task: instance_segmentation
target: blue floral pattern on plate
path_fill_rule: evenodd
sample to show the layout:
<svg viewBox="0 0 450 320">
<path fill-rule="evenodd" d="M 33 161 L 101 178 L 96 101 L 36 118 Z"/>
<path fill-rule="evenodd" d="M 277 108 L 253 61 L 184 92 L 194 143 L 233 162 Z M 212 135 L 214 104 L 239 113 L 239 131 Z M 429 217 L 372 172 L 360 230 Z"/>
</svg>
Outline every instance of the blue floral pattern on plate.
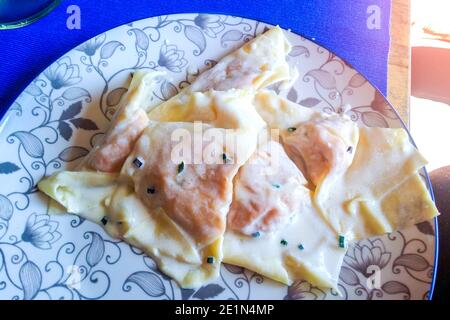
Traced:
<svg viewBox="0 0 450 320">
<path fill-rule="evenodd" d="M 4 153 L 0 165 L 0 299 L 95 299 L 106 298 L 173 299 L 427 299 L 432 279 L 435 240 L 434 224 L 427 222 L 403 231 L 362 241 L 350 247 L 340 274 L 339 292 L 317 288 L 304 281 L 299 281 L 288 287 L 236 266 L 223 265 L 219 279 L 196 290 L 179 288 L 173 281 L 158 270 L 154 261 L 139 250 L 106 235 L 99 226 L 72 215 L 52 216 L 47 215 L 48 200 L 37 191 L 36 184 L 43 176 L 64 168 L 73 168 L 88 152 L 105 130 L 127 86 L 131 72 L 135 70 L 167 70 L 169 75 L 154 93 L 155 102 L 166 100 L 191 83 L 200 72 L 211 67 L 224 55 L 265 30 L 269 26 L 255 21 L 231 16 L 201 14 L 182 14 L 150 18 L 124 25 L 88 40 L 56 61 L 31 83 L 10 108 L 0 127 L 0 148 Z M 298 35 L 286 33 L 294 47 L 289 56 L 289 63 L 298 66 L 299 77 L 293 88 L 286 92 L 273 88 L 303 106 L 329 112 L 347 112 L 353 120 L 367 126 L 399 127 L 402 123 L 387 102 L 367 80 L 344 61 L 327 50 Z M 371 287 L 369 266 L 380 268 L 381 274 L 378 288 Z"/>
</svg>

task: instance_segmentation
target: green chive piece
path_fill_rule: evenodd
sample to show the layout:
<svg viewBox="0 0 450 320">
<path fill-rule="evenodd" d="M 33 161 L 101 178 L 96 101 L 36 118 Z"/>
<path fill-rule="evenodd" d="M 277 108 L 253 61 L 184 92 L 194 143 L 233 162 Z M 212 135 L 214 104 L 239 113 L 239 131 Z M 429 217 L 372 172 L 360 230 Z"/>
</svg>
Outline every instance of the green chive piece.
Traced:
<svg viewBox="0 0 450 320">
<path fill-rule="evenodd" d="M 105 215 L 101 220 L 101 223 L 104 225 L 106 225 L 108 221 L 108 219 Z"/>
<path fill-rule="evenodd" d="M 341 235 L 339 237 L 339 247 L 341 248 L 345 248 L 345 237 Z"/>
<path fill-rule="evenodd" d="M 286 240 L 282 239 L 280 242 L 281 245 L 286 246 L 288 245 L 288 242 Z"/>
<path fill-rule="evenodd" d="M 291 127 L 287 129 L 288 132 L 292 132 L 296 131 L 296 127 Z"/>
<path fill-rule="evenodd" d="M 226 153 L 223 153 L 222 156 L 223 161 L 226 163 L 228 160 Z"/>
<path fill-rule="evenodd" d="M 259 238 L 261 235 L 259 231 L 255 231 L 257 232 L 252 233 L 252 237 L 255 238 Z"/>
<path fill-rule="evenodd" d="M 184 162 L 182 161 L 178 166 L 178 174 L 182 172 L 184 169 Z"/>
<path fill-rule="evenodd" d="M 207 256 L 207 263 L 209 264 L 213 264 L 214 262 L 214 257 L 213 256 L 209 256 L 208 258 Z"/>
<path fill-rule="evenodd" d="M 272 184 L 273 186 L 274 187 L 278 189 L 281 187 L 279 184 Z"/>
<path fill-rule="evenodd" d="M 133 160 L 133 164 L 138 168 L 142 167 L 143 163 L 144 165 L 144 160 L 140 157 L 138 157 Z"/>
<path fill-rule="evenodd" d="M 299 244 L 298 247 L 298 249 L 303 250 L 304 250 L 304 246 L 301 244 Z"/>
</svg>

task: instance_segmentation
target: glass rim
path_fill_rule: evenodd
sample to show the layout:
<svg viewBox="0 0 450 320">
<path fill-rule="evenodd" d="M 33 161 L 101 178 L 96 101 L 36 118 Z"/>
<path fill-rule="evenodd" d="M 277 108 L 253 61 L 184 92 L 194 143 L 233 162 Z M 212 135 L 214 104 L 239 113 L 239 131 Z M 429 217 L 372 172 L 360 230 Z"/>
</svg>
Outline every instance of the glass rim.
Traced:
<svg viewBox="0 0 450 320">
<path fill-rule="evenodd" d="M 53 0 L 48 6 L 32 15 L 26 18 L 8 22 L 0 22 L 0 31 L 2 30 L 6 30 L 19 28 L 24 27 L 30 24 L 39 20 L 47 15 L 57 7 L 61 2 L 61 0 Z"/>
</svg>

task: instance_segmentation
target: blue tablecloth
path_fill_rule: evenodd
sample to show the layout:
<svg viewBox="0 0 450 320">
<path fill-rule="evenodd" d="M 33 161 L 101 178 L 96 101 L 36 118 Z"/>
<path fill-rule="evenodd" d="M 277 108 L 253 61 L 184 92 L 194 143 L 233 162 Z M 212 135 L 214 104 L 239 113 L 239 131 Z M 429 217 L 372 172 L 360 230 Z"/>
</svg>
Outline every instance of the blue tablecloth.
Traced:
<svg viewBox="0 0 450 320">
<path fill-rule="evenodd" d="M 0 31 L 0 118 L 17 96 L 31 81 L 50 64 L 66 52 L 91 37 L 122 24 L 147 17 L 173 13 L 196 12 L 222 13 L 256 19 L 288 28 L 308 38 L 313 39 L 346 60 L 363 74 L 384 93 L 386 93 L 387 67 L 389 44 L 390 0 L 202 0 L 136 0 L 118 1 L 64 0 L 56 10 L 41 20 L 29 26 L 19 29 Z M 66 21 L 69 15 L 66 11 L 69 5 L 79 5 L 81 12 L 81 30 L 69 30 L 66 26 Z M 371 5 L 380 9 L 380 29 L 371 29 L 367 27 L 367 20 L 371 14 Z"/>
</svg>

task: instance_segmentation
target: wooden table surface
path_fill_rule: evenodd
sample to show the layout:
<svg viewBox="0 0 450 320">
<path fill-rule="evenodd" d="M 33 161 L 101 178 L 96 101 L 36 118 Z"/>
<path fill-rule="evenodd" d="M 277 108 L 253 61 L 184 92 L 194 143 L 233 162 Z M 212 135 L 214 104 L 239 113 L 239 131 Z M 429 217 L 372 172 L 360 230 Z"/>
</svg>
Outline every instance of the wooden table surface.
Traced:
<svg viewBox="0 0 450 320">
<path fill-rule="evenodd" d="M 392 0 L 391 4 L 390 39 L 390 48 L 388 64 L 388 90 L 387 95 L 388 99 L 398 112 L 405 123 L 409 126 L 409 108 L 410 86 L 410 64 L 411 60 L 410 33 L 410 0 Z"/>
</svg>

